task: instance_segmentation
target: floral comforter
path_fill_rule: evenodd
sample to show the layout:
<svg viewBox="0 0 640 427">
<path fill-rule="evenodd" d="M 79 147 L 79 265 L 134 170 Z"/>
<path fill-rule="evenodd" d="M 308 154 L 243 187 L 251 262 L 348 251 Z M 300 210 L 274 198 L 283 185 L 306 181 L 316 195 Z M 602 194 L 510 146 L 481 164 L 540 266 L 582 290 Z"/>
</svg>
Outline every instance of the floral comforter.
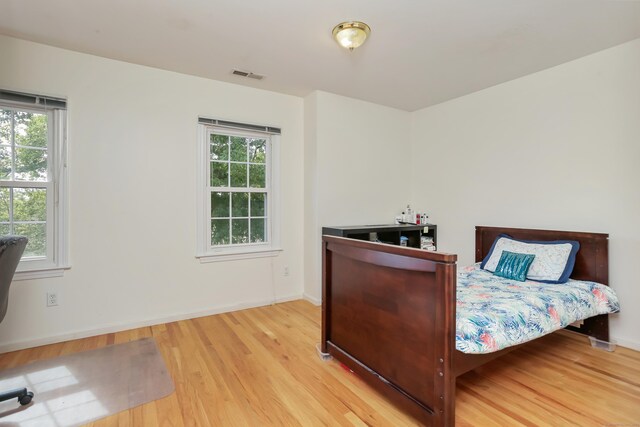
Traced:
<svg viewBox="0 0 640 427">
<path fill-rule="evenodd" d="M 482 270 L 476 265 L 461 268 L 458 274 L 457 290 L 456 349 L 466 353 L 491 353 L 507 347 L 523 343 L 564 327 L 572 323 L 595 315 L 615 312 L 619 311 L 619 302 L 613 290 L 607 286 L 594 282 L 570 280 L 563 284 L 549 284 L 530 281 L 520 282 L 495 276 L 491 272 Z"/>
</svg>

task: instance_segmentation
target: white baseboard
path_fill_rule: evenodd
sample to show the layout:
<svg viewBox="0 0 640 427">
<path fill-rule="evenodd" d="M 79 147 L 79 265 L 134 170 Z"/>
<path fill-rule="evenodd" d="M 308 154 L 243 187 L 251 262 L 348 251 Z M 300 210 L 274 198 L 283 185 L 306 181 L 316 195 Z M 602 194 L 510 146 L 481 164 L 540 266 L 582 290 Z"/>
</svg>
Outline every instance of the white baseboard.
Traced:
<svg viewBox="0 0 640 427">
<path fill-rule="evenodd" d="M 305 292 L 302 296 L 302 298 L 308 301 L 316 306 L 318 306 L 322 305 L 322 303 L 321 299 L 316 299 L 318 298 L 313 297 L 306 293 Z"/>
<path fill-rule="evenodd" d="M 279 297 L 274 300 L 265 300 L 249 302 L 195 311 L 179 313 L 166 316 L 160 316 L 132 322 L 120 322 L 108 324 L 97 328 L 85 329 L 81 329 L 67 333 L 50 336 L 11 342 L 0 345 L 0 353 L 2 353 L 78 339 L 144 327 L 218 314 L 253 308 L 302 299 L 304 295 L 298 294 L 292 294 Z"/>
<path fill-rule="evenodd" d="M 616 343 L 618 346 L 628 348 L 633 350 L 640 351 L 640 343 L 633 341 L 622 339 L 615 337 L 611 337 L 611 341 Z"/>
<path fill-rule="evenodd" d="M 274 302 L 277 303 L 282 303 L 286 302 L 300 300 L 305 298 L 302 294 L 290 294 L 292 295 L 287 295 L 276 298 Z M 268 304 L 263 304 L 266 305 Z"/>
</svg>

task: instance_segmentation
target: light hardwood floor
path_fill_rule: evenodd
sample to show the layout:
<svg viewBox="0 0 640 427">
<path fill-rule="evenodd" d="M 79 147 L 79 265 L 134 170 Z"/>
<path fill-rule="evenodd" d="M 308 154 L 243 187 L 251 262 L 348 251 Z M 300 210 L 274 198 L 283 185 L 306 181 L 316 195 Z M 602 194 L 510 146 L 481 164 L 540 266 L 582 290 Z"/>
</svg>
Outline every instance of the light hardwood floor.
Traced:
<svg viewBox="0 0 640 427">
<path fill-rule="evenodd" d="M 155 338 L 175 382 L 176 392 L 170 396 L 95 422 L 91 426 L 412 426 L 415 422 L 395 408 L 335 361 L 323 362 L 317 356 L 315 346 L 320 336 L 320 309 L 303 300 L 271 306 L 165 324 L 34 348 L 0 355 L 0 370 L 29 362 L 151 336 Z M 558 332 L 467 374 L 458 380 L 456 424 L 460 426 L 517 426 L 574 425 L 587 426 L 640 425 L 640 353 L 619 347 L 614 353 L 592 349 L 586 338 L 567 332 Z"/>
</svg>

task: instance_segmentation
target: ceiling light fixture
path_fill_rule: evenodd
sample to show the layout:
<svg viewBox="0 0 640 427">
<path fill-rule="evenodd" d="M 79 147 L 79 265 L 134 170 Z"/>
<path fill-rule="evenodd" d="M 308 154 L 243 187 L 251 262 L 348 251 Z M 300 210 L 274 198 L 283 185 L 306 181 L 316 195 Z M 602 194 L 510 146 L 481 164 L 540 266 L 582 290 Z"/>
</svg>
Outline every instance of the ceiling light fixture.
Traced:
<svg viewBox="0 0 640 427">
<path fill-rule="evenodd" d="M 352 51 L 354 49 L 362 45 L 371 32 L 370 27 L 365 23 L 357 21 L 349 21 L 338 24 L 333 30 L 333 36 L 340 45 Z"/>
</svg>

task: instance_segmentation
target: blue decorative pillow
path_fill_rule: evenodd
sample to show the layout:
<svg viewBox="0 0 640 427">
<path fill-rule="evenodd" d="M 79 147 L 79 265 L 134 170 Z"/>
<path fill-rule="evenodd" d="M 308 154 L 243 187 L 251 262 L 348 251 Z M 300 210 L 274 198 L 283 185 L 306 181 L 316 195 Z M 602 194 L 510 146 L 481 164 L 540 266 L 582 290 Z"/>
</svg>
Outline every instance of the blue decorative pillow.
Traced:
<svg viewBox="0 0 640 427">
<path fill-rule="evenodd" d="M 525 282 L 527 275 L 527 273 L 536 255 L 531 254 L 517 253 L 506 251 L 503 251 L 494 273 L 495 275 L 509 279 Z"/>
<path fill-rule="evenodd" d="M 569 279 L 574 267 L 577 253 L 580 247 L 579 242 L 566 240 L 546 241 L 535 241 L 517 240 L 505 234 L 500 234 L 493 243 L 489 252 L 481 264 L 481 268 L 489 271 L 494 272 L 504 250 L 516 253 L 523 253 L 534 254 L 535 258 L 527 274 L 527 279 L 545 283 L 565 283 Z"/>
</svg>

